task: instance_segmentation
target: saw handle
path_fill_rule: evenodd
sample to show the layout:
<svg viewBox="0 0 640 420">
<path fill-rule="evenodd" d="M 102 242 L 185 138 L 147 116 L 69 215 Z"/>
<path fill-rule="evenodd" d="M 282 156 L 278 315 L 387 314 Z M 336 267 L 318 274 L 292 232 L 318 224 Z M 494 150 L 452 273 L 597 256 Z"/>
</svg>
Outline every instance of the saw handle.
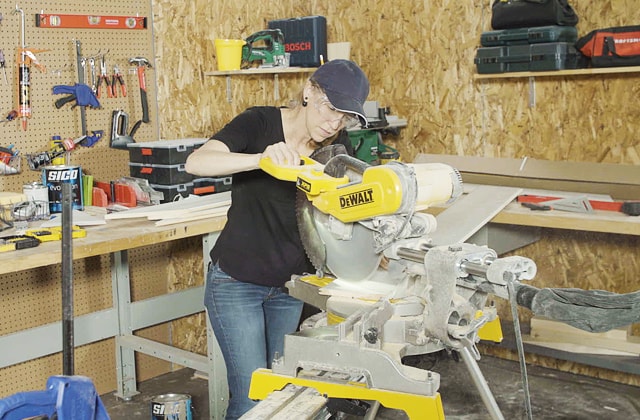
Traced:
<svg viewBox="0 0 640 420">
<path fill-rule="evenodd" d="M 323 165 L 307 156 L 301 156 L 301 165 L 276 165 L 270 157 L 264 157 L 260 159 L 259 164 L 260 169 L 261 169 L 272 176 L 280 180 L 296 182 L 301 172 L 306 171 L 312 167 L 312 169 L 317 169 L 322 170 Z"/>
</svg>

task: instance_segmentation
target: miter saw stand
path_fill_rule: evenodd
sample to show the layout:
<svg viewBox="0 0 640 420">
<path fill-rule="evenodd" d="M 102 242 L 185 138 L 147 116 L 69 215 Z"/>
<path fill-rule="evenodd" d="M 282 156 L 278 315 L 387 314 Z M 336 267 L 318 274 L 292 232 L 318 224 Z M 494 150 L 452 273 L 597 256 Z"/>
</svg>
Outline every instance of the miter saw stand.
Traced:
<svg viewBox="0 0 640 420">
<path fill-rule="evenodd" d="M 488 293 L 508 299 L 514 283 L 533 278 L 536 270 L 534 262 L 524 257 L 498 258 L 493 250 L 469 244 L 428 248 L 418 243 L 404 241 L 384 253 L 390 260 L 386 270 L 379 269 L 373 277 L 395 277 L 400 294 L 381 299 L 374 303 L 370 300 L 317 294 L 329 282 L 316 276 L 294 276 L 288 285 L 291 295 L 316 306 L 326 305 L 327 312 L 318 314 L 321 320 L 308 319 L 299 332 L 285 336 L 284 356 L 275 359 L 271 370 L 261 369 L 253 374 L 249 397 L 263 400 L 242 419 L 290 418 L 303 419 L 328 418 L 327 405 L 334 399 L 365 401 L 374 401 L 365 418 L 374 418 L 379 405 L 405 411 L 411 419 L 445 419 L 439 392 L 440 378 L 438 373 L 401 364 L 401 357 L 445 350 L 458 352 L 465 364 L 492 419 L 504 419 L 476 361 L 480 356 L 474 344 L 481 338 L 500 342 L 502 335 L 495 308 L 485 306 Z M 353 310 L 352 314 L 344 319 L 334 312 L 337 307 L 339 312 Z M 338 323 L 331 324 L 331 318 L 337 318 Z"/>
</svg>

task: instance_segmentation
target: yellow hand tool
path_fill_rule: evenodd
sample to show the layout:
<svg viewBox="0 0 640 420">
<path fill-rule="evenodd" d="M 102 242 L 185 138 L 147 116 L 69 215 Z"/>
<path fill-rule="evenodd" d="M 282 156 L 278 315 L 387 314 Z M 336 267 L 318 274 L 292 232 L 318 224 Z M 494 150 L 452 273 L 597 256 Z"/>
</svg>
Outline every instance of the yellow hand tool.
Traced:
<svg viewBox="0 0 640 420">
<path fill-rule="evenodd" d="M 37 238 L 38 239 L 43 242 L 54 241 L 62 239 L 62 227 L 51 227 L 49 228 L 45 228 L 31 229 L 26 231 L 25 235 Z M 81 238 L 86 236 L 86 230 L 78 226 L 72 226 L 72 238 Z"/>
<path fill-rule="evenodd" d="M 41 242 L 38 238 L 30 236 L 24 235 L 14 235 L 11 236 L 0 238 L 0 252 L 5 252 L 23 249 L 30 248 L 38 246 Z"/>
</svg>

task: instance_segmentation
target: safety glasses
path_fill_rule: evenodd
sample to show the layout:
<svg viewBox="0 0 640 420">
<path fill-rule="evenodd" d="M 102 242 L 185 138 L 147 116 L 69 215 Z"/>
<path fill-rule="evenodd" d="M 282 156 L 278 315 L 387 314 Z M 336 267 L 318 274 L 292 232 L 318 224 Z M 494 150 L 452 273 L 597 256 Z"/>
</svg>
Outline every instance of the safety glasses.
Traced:
<svg viewBox="0 0 640 420">
<path fill-rule="evenodd" d="M 320 96 L 313 102 L 315 107 L 323 119 L 330 122 L 335 122 L 339 120 L 344 127 L 348 129 L 358 126 L 360 122 L 358 118 L 350 114 L 338 111 L 330 102 L 326 96 Z"/>
</svg>

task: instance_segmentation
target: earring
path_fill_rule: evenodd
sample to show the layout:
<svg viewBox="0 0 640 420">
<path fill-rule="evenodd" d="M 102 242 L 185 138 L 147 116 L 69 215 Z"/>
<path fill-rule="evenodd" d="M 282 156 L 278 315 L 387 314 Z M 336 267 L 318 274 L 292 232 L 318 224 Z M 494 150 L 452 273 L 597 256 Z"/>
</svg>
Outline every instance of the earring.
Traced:
<svg viewBox="0 0 640 420">
<path fill-rule="evenodd" d="M 302 102 L 302 106 L 305 107 L 308 105 L 308 99 L 309 98 L 305 97 Z"/>
</svg>

